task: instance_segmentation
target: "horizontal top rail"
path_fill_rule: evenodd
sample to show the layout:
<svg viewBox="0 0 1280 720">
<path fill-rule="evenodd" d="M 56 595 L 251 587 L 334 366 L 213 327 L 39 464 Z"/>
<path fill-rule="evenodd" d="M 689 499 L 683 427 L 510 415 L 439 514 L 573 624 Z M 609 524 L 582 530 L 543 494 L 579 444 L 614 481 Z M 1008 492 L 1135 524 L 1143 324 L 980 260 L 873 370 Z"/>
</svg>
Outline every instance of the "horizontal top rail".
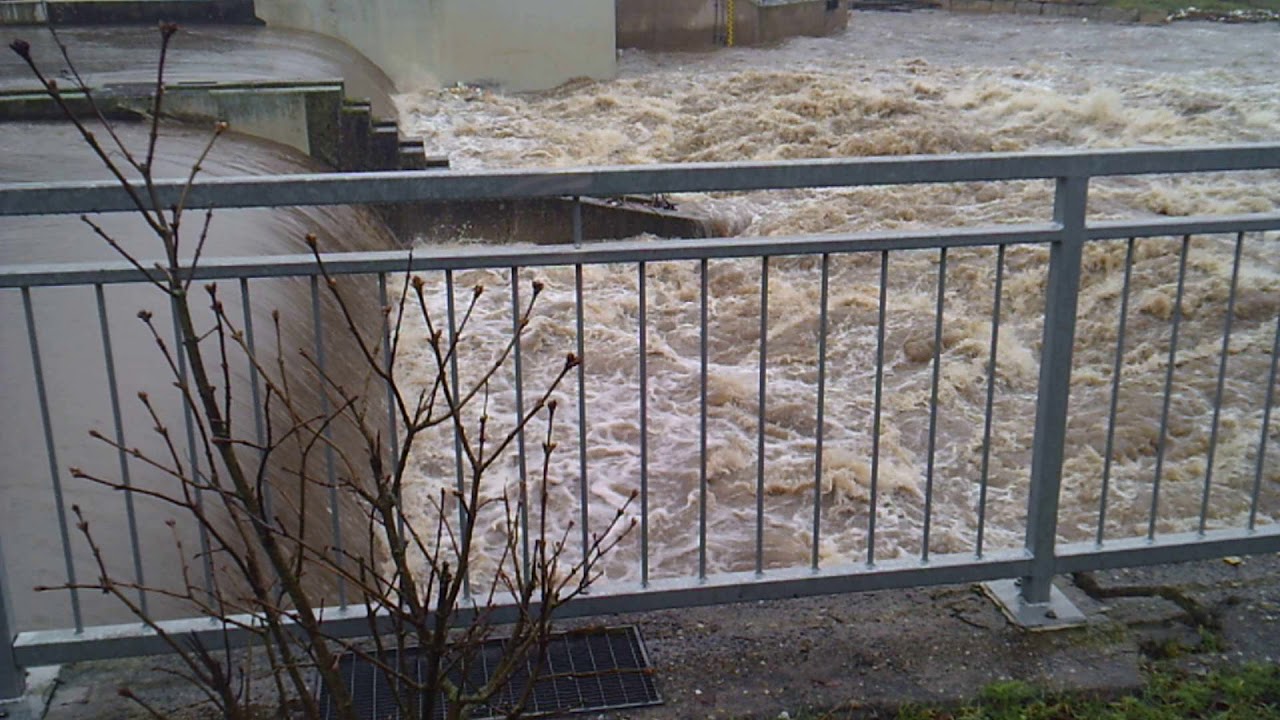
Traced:
<svg viewBox="0 0 1280 720">
<path fill-rule="evenodd" d="M 1062 227 L 1054 222 L 970 228 L 914 230 L 771 237 L 599 242 L 580 247 L 487 245 L 322 255 L 327 272 L 339 275 L 490 268 L 562 266 L 817 254 L 1044 243 L 1061 239 Z M 1280 212 L 1224 216 L 1201 216 L 1100 222 L 1089 226 L 1085 232 L 1090 241 L 1162 235 L 1207 234 L 1280 230 Z M 126 260 L 104 263 L 28 264 L 0 266 L 0 288 L 135 283 L 149 278 Z M 308 276 L 316 273 L 315 258 L 308 254 L 235 258 L 203 257 L 193 276 L 198 280 Z"/>
<path fill-rule="evenodd" d="M 1280 230 L 1280 212 L 1250 214 L 1144 218 L 1117 221 L 1113 220 L 1088 223 L 1086 229 L 1086 237 L 1091 240 L 1121 239 L 1158 236 L 1235 233 L 1240 232 L 1260 232 Z"/>
<path fill-rule="evenodd" d="M 985 554 L 980 563 L 970 554 L 935 555 L 927 563 L 915 558 L 887 559 L 876 564 L 837 565 L 816 570 L 807 567 L 774 570 L 762 577 L 753 571 L 723 573 L 706 579 L 668 578 L 655 580 L 648 589 L 637 589 L 632 585 L 603 583 L 596 593 L 584 595 L 558 611 L 559 618 L 595 616 L 610 613 L 769 600 L 806 596 L 968 582 L 1015 576 L 1027 572 L 1031 559 L 1023 549 Z M 1212 558 L 1231 553 L 1247 554 L 1271 552 L 1280 547 L 1280 531 L 1273 526 L 1250 531 L 1233 529 L 1171 535 L 1153 541 L 1145 538 L 1099 544 L 1089 542 L 1063 546 L 1055 563 L 1055 572 L 1084 571 Z M 150 628 L 137 624 L 88 627 L 82 633 L 67 629 L 23 632 L 14 640 L 13 653 L 24 667 L 165 652 L 169 650 Z M 170 634 L 199 637 L 209 648 L 222 648 L 229 639 L 239 646 L 253 641 L 249 636 L 227 634 L 221 624 L 202 618 L 159 622 Z M 365 609 L 352 605 L 346 609 L 333 607 L 322 610 L 328 632 L 337 637 L 367 636 L 371 621 Z M 493 622 L 513 621 L 512 607 L 504 605 L 495 609 Z M 252 616 L 236 616 L 248 624 Z"/>
<path fill-rule="evenodd" d="M 197 182 L 186 199 L 187 208 L 267 207 L 575 196 L 617 196 L 635 194 L 782 189 L 982 181 L 1030 180 L 1051 178 L 1272 169 L 1280 168 L 1280 143 L 1168 149 L 1078 150 L 805 160 L 794 161 L 668 164 L 582 168 L 487 171 L 411 171 L 283 175 L 270 177 L 205 179 Z M 0 185 L 0 216 L 133 211 L 132 201 L 114 180 L 74 183 L 33 183 Z M 166 180 L 158 182 L 160 204 L 170 205 L 179 201 L 183 180 Z"/>
<path fill-rule="evenodd" d="M 1058 238 L 1062 229 L 1052 222 L 949 230 L 898 231 L 773 237 L 697 239 L 652 241 L 634 240 L 594 243 L 580 247 L 569 246 L 475 245 L 410 250 L 321 254 L 327 272 L 336 275 L 387 273 L 418 271 L 560 266 L 749 257 L 900 250 L 1050 242 Z M 0 288 L 142 282 L 150 279 L 126 260 L 109 263 L 39 264 L 0 266 Z M 270 277 L 309 276 L 317 272 L 315 257 L 309 254 L 236 258 L 202 257 L 193 277 L 198 280 Z M 1280 228 L 1280 214 L 1275 223 Z"/>
</svg>

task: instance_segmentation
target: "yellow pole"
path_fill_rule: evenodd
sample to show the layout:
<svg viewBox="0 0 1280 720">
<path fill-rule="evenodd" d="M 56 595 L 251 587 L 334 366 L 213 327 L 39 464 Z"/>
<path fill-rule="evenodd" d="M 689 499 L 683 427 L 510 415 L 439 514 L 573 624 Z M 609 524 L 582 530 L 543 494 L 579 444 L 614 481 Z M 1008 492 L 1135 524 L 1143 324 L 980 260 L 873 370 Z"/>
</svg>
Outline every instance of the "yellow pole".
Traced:
<svg viewBox="0 0 1280 720">
<path fill-rule="evenodd" d="M 727 0 L 727 16 L 726 47 L 734 47 L 735 10 L 735 0 Z"/>
</svg>

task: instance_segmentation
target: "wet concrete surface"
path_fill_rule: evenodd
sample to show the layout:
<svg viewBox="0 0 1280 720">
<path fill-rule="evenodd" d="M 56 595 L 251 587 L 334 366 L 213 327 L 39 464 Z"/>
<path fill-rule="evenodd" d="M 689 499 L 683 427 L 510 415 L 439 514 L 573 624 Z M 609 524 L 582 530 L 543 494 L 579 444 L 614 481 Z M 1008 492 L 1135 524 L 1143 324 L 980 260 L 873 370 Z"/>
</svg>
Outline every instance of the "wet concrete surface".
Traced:
<svg viewBox="0 0 1280 720">
<path fill-rule="evenodd" d="M 395 118 L 395 111 L 390 99 L 395 87 L 379 68 L 343 42 L 313 33 L 255 26 L 197 25 L 186 27 L 174 37 L 166 62 L 165 77 L 169 83 L 344 80 L 348 98 L 369 100 L 377 117 Z M 158 61 L 160 40 L 157 28 L 150 26 L 65 27 L 57 33 L 69 50 L 71 61 L 91 88 L 123 84 L 154 84 Z M 63 87 L 73 87 L 73 76 L 48 30 L 38 27 L 9 27 L 4 29 L 4 45 L 19 37 L 28 41 L 37 64 Z M 0 91 L 27 90 L 40 87 L 20 58 L 6 47 L 0 54 Z"/>
<path fill-rule="evenodd" d="M 1177 603 L 1155 596 L 1094 599 L 1065 576 L 1057 583 L 1088 617 L 1087 625 L 1069 630 L 1031 633 L 1012 626 L 976 586 L 948 586 L 612 616 L 568 623 L 637 624 L 644 636 L 664 704 L 656 707 L 591 715 L 608 718 L 775 718 L 810 714 L 832 718 L 885 717 L 904 705 L 963 702 L 994 681 L 1018 679 L 1051 691 L 1113 696 L 1137 689 L 1154 666 L 1199 672 L 1247 662 L 1275 663 L 1280 657 L 1280 554 L 1243 558 L 1094 573 L 1093 578 L 1101 589 L 1171 588 L 1211 615 L 1217 628 L 1197 625 Z M 78 664 L 62 668 L 57 681 L 43 684 L 49 720 L 82 720 L 105 717 L 143 717 L 142 712 L 117 695 L 118 688 L 125 684 L 159 708 L 177 711 L 176 717 L 201 717 L 198 691 L 156 668 L 174 667 L 170 658 Z"/>
</svg>

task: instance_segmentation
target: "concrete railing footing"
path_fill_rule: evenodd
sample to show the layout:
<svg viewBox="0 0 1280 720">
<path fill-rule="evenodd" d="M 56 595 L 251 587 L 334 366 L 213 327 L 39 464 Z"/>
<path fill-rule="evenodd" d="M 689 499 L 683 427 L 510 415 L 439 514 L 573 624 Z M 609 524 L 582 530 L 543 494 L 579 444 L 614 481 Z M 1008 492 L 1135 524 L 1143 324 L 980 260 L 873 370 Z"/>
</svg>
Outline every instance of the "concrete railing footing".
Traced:
<svg viewBox="0 0 1280 720">
<path fill-rule="evenodd" d="M 1051 585 L 1049 601 L 1042 603 L 1027 602 L 1023 596 L 1021 584 L 1019 580 L 1000 580 L 981 584 L 983 591 L 1000 609 L 1010 622 L 1024 629 L 1036 631 L 1066 629 L 1083 625 L 1087 620 L 1083 612 L 1055 585 Z"/>
</svg>

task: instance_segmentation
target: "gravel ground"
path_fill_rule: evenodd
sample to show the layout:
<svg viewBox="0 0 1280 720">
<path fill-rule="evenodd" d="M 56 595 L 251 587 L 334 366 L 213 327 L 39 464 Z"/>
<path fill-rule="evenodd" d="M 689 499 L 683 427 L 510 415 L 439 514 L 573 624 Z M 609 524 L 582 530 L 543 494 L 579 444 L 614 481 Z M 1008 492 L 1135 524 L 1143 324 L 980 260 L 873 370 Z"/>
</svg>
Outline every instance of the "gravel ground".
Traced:
<svg viewBox="0 0 1280 720">
<path fill-rule="evenodd" d="M 982 687 L 996 680 L 1018 679 L 1049 689 L 1113 696 L 1142 685 L 1145 669 L 1155 664 L 1195 670 L 1247 662 L 1276 662 L 1280 657 L 1280 554 L 1106 572 L 1093 574 L 1094 586 L 1059 577 L 1058 585 L 1086 613 L 1088 624 L 1074 629 L 1031 633 L 1013 626 L 976 586 L 943 586 L 614 616 L 566 623 L 636 624 L 644 636 L 664 705 L 597 715 L 603 718 L 776 718 L 810 712 L 833 718 L 882 716 L 905 704 L 958 702 L 973 698 Z M 170 667 L 163 658 L 69 665 L 39 688 L 48 720 L 144 717 L 116 694 L 124 683 L 158 707 L 189 718 L 199 695 L 182 681 L 156 669 Z M 1097 595 L 1132 593 L 1134 597 L 1090 597 L 1081 584 Z M 1191 615 L 1199 614 L 1217 628 L 1198 625 Z"/>
</svg>

